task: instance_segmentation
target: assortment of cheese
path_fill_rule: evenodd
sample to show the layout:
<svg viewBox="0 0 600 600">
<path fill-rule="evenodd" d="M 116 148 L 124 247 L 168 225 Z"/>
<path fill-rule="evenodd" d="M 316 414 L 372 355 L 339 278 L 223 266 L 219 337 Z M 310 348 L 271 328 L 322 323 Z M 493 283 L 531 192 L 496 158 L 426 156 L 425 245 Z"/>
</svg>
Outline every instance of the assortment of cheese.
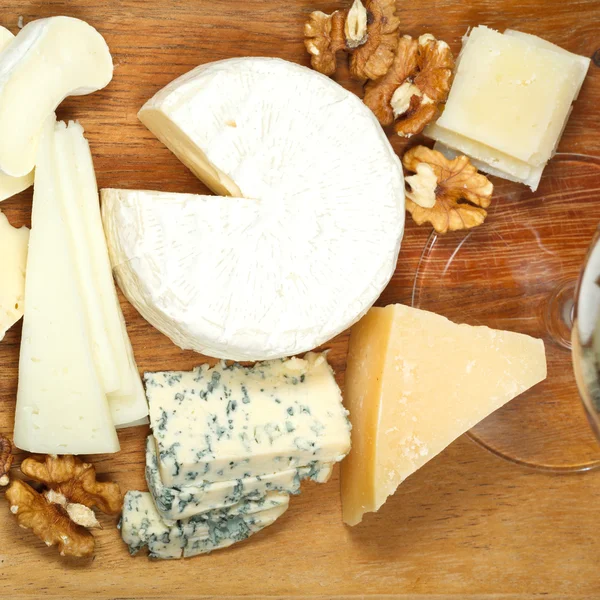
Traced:
<svg viewBox="0 0 600 600">
<path fill-rule="evenodd" d="M 100 209 L 91 153 L 80 124 L 57 122 L 53 112 L 65 96 L 88 93 L 106 87 L 112 76 L 112 58 L 100 33 L 78 19 L 56 17 L 30 23 L 15 37 L 0 28 L 0 140 L 12 140 L 0 145 L 0 201 L 34 184 L 32 230 L 15 230 L 0 213 L 0 249 L 6 263 L 0 283 L 0 336 L 24 314 L 14 439 L 17 447 L 34 452 L 88 454 L 118 451 L 117 427 L 144 422 L 149 412 L 152 434 L 146 439 L 146 476 L 149 492 L 127 492 L 121 523 L 122 536 L 133 554 L 145 546 L 153 558 L 183 558 L 224 548 L 271 525 L 283 514 L 305 478 L 325 483 L 342 458 L 343 521 L 355 526 L 366 512 L 377 511 L 399 484 L 473 425 L 547 376 L 543 343 L 526 335 L 455 324 L 440 316 L 399 305 L 370 309 L 395 270 L 404 224 L 404 184 L 401 165 L 373 115 L 360 100 L 323 75 L 282 60 L 266 58 L 231 59 L 204 65 L 172 82 L 141 108 L 139 119 L 218 196 L 105 188 Z M 449 153 L 464 152 L 475 158 L 482 169 L 535 187 L 554 150 L 590 62 L 531 36 L 478 27 L 467 37 L 444 115 L 426 131 Z M 264 360 L 249 367 L 223 362 L 185 372 L 146 373 L 143 389 L 112 278 L 113 271 L 124 294 L 148 321 L 182 347 L 227 360 Z M 352 325 L 344 402 L 325 355 L 310 352 L 303 358 L 285 358 L 317 347 Z"/>
<path fill-rule="evenodd" d="M 474 165 L 484 172 L 528 185 L 533 191 L 537 190 L 545 165 L 554 154 L 589 67 L 591 59 L 568 52 L 538 37 L 509 29 L 502 34 L 484 26 L 477 26 L 465 37 L 462 51 L 458 60 L 455 78 L 442 117 L 425 129 L 425 134 L 437 141 L 435 148 L 452 158 L 462 153 L 470 156 Z"/>
<path fill-rule="evenodd" d="M 298 494 L 303 478 L 325 483 L 329 479 L 334 464 L 342 460 L 350 449 L 350 428 L 340 391 L 324 355 L 309 353 L 304 357 L 258 363 L 248 368 L 223 362 L 212 368 L 206 364 L 190 372 L 146 373 L 145 378 L 153 434 L 146 441 L 146 476 L 150 493 L 131 492 L 126 496 L 121 525 L 123 537 L 133 554 L 146 545 L 152 557 L 175 558 L 208 552 L 233 544 L 273 523 L 287 508 L 290 494 Z"/>
</svg>

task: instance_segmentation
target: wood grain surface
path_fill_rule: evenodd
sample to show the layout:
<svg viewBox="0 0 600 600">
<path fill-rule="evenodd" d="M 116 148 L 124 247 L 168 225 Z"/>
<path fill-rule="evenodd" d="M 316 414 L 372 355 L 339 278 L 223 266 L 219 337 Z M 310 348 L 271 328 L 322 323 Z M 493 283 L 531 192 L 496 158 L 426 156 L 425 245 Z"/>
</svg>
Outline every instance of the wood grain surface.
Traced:
<svg viewBox="0 0 600 600">
<path fill-rule="evenodd" d="M 117 532 L 115 519 L 103 518 L 104 530 L 97 532 L 97 557 L 84 564 L 65 560 L 18 526 L 0 500 L 0 598 L 114 598 L 305 597 L 315 598 L 352 597 L 452 599 L 600 598 L 600 471 L 577 475 L 542 474 L 501 460 L 463 437 L 405 482 L 378 514 L 368 515 L 362 524 L 352 530 L 342 525 L 337 474 L 328 485 L 308 485 L 278 522 L 248 541 L 224 551 L 186 561 L 154 562 L 141 555 L 131 559 Z M 309 12 L 339 8 L 332 0 L 299 0 L 288 2 L 269 0 L 126 1 L 60 0 L 32 2 L 1 0 L 0 23 L 16 32 L 19 15 L 26 21 L 63 13 L 87 20 L 104 34 L 112 51 L 116 68 L 114 80 L 106 90 L 88 97 L 71 98 L 59 109 L 59 117 L 80 119 L 92 144 L 99 186 L 156 189 L 183 192 L 207 192 L 203 185 L 137 121 L 136 114 L 142 103 L 172 79 L 201 63 L 230 57 L 267 55 L 308 65 L 302 42 L 302 24 Z M 416 0 L 398 3 L 403 31 L 415 35 L 428 32 L 448 41 L 456 51 L 467 28 L 482 23 L 498 29 L 509 27 L 538 34 L 574 52 L 599 58 L 591 68 L 559 150 L 600 157 L 600 0 Z M 140 370 L 188 369 L 204 360 L 198 354 L 181 351 L 145 322 L 123 298 L 123 306 Z M 143 445 L 146 427 L 120 432 L 122 451 L 116 455 L 98 457 L 95 461 L 102 476 L 118 481 L 123 489 L 145 489 Z M 378 303 L 410 302 L 415 269 L 430 231 L 408 223 L 396 274 Z M 20 331 L 17 325 L 0 345 L 0 431 L 11 434 L 13 423 Z M 31 191 L 0 205 L 13 225 L 30 224 Z M 342 385 L 347 339 L 347 333 L 329 343 L 331 360 Z M 341 68 L 338 82 L 356 92 L 361 91 Z M 583 249 L 588 241 L 575 234 L 564 242 Z M 392 143 L 400 151 L 403 143 L 396 138 Z"/>
</svg>

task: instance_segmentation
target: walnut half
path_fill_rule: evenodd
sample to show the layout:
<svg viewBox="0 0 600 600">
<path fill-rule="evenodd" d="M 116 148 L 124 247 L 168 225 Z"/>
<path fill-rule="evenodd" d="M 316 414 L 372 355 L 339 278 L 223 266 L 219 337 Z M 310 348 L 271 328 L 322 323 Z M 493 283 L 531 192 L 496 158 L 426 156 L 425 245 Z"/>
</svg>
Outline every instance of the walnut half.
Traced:
<svg viewBox="0 0 600 600">
<path fill-rule="evenodd" d="M 21 465 L 21 470 L 25 476 L 32 480 L 43 484 L 66 498 L 70 504 L 80 504 L 90 508 L 96 507 L 106 514 L 115 515 L 120 513 L 124 501 L 118 484 L 110 482 L 105 483 L 96 481 L 96 472 L 94 466 L 70 455 L 60 456 L 47 455 L 47 456 L 26 458 Z"/>
<path fill-rule="evenodd" d="M 7 486 L 10 481 L 9 475 L 13 460 L 12 445 L 9 439 L 0 433 L 0 486 Z"/>
<path fill-rule="evenodd" d="M 453 75 L 454 58 L 448 45 L 427 33 L 416 40 L 407 35 L 400 38 L 391 67 L 383 77 L 367 83 L 365 90 L 364 102 L 374 113 L 382 125 L 386 126 L 395 123 L 395 130 L 401 137 L 410 137 L 421 132 L 439 113 L 439 106 L 447 100 Z"/>
<path fill-rule="evenodd" d="M 494 185 L 472 165 L 468 157 L 462 155 L 450 161 L 439 152 L 423 146 L 417 146 L 404 153 L 403 164 L 406 170 L 415 174 L 405 177 L 410 189 L 406 190 L 406 208 L 418 226 L 429 221 L 438 233 L 475 227 L 483 223 L 487 215 L 486 209 L 490 206 Z"/>
<path fill-rule="evenodd" d="M 20 526 L 27 529 L 31 529 L 35 535 L 41 539 L 49 546 L 57 545 L 61 556 L 68 556 L 80 558 L 93 557 L 95 545 L 94 537 L 86 528 L 76 524 L 69 517 L 64 508 L 57 504 L 50 503 L 40 494 L 25 482 L 18 480 L 13 480 L 6 492 L 6 497 L 9 503 L 11 513 L 15 515 Z"/>
<path fill-rule="evenodd" d="M 311 57 L 311 64 L 314 69 L 328 76 L 334 75 L 337 64 L 337 52 L 344 51 L 351 55 L 350 73 L 353 77 L 361 80 L 380 77 L 386 73 L 392 63 L 398 41 L 397 31 L 399 26 L 399 21 L 395 14 L 395 0 L 365 0 L 364 5 L 361 0 L 354 0 L 351 8 L 335 12 L 329 15 L 319 11 L 312 12 L 304 28 L 305 46 Z"/>
</svg>

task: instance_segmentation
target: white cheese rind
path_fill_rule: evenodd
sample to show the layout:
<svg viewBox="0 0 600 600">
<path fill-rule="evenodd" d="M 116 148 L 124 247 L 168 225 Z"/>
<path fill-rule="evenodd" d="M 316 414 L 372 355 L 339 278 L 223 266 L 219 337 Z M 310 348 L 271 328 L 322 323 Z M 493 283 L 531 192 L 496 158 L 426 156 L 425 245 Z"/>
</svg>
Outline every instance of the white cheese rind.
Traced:
<svg viewBox="0 0 600 600">
<path fill-rule="evenodd" d="M 0 255 L 1 259 L 0 280 L 0 342 L 4 337 L 7 331 L 23 316 L 24 306 L 25 276 L 29 235 L 29 231 L 26 227 L 16 228 L 12 227 L 5 215 L 0 212 Z"/>
<path fill-rule="evenodd" d="M 123 512 L 120 526 L 123 539 L 132 555 L 147 545 L 150 558 L 174 559 L 207 553 L 226 547 L 243 540 L 270 525 L 288 509 L 289 495 L 273 493 L 259 502 L 246 502 L 226 510 L 213 512 L 169 525 L 162 520 L 154 505 L 150 493 L 133 491 L 125 495 Z"/>
<path fill-rule="evenodd" d="M 0 171 L 14 177 L 26 176 L 33 169 L 40 135 L 44 123 L 66 96 L 88 94 L 104 87 L 111 81 L 113 70 L 112 59 L 104 38 L 92 27 L 79 19 L 61 16 L 33 21 L 27 24 L 0 56 L 0 141 Z"/>
<path fill-rule="evenodd" d="M 245 500 L 260 500 L 271 492 L 283 492 L 294 495 L 299 493 L 302 479 L 311 479 L 319 483 L 327 482 L 334 468 L 332 463 L 321 464 L 317 463 L 297 469 L 292 469 L 262 476 L 255 476 L 228 481 L 216 482 L 207 481 L 194 485 L 182 487 L 166 487 L 161 480 L 155 442 L 153 436 L 148 436 L 146 446 L 146 480 L 158 512 L 164 521 L 170 523 L 214 510 L 228 507 Z"/>
<path fill-rule="evenodd" d="M 22 177 L 12 177 L 3 173 L 0 170 L 0 202 L 9 198 L 29 188 L 33 183 L 34 176 L 33 171 Z M 0 26 L 0 53 L 3 52 L 14 39 L 16 37 L 7 29 Z"/>
<path fill-rule="evenodd" d="M 145 377 L 151 424 L 157 444 L 161 480 L 167 487 L 192 485 L 206 481 L 216 482 L 274 473 L 308 465 L 315 462 L 328 463 L 341 461 L 350 449 L 350 427 L 332 371 L 323 355 L 310 353 L 303 359 L 276 360 L 257 364 L 251 368 L 221 363 L 210 369 L 207 364 L 190 372 L 146 373 Z"/>
<path fill-rule="evenodd" d="M 99 206 L 98 192 L 91 152 L 81 125 L 71 122 L 67 127 L 59 123 L 55 136 L 58 162 L 62 165 L 62 194 L 63 216 L 69 230 L 72 253 L 77 265 L 78 279 L 88 318 L 88 324 L 95 354 L 95 361 L 104 383 L 115 425 L 121 427 L 145 418 L 148 413 L 148 407 L 118 298 L 112 274 Z"/>
<path fill-rule="evenodd" d="M 143 107 L 139 117 L 187 164 L 203 162 L 235 184 L 219 193 L 239 192 L 248 200 L 109 190 L 103 195 L 105 227 L 118 280 L 129 301 L 154 325 L 178 345 L 216 357 L 237 360 L 264 360 L 293 355 L 315 348 L 347 328 L 373 304 L 394 273 L 404 224 L 404 188 L 401 164 L 371 111 L 354 95 L 326 77 L 304 67 L 273 58 L 244 58 L 205 64 L 170 84 Z M 195 172 L 206 181 L 200 169 Z"/>
<path fill-rule="evenodd" d="M 25 310 L 19 367 L 19 379 L 14 434 L 14 442 L 17 447 L 31 452 L 51 454 L 90 454 L 118 452 L 119 444 L 102 385 L 98 377 L 89 338 L 85 312 L 77 283 L 76 269 L 69 243 L 68 230 L 62 217 L 60 179 L 54 144 L 54 116 L 47 121 L 38 153 L 25 293 Z"/>
</svg>

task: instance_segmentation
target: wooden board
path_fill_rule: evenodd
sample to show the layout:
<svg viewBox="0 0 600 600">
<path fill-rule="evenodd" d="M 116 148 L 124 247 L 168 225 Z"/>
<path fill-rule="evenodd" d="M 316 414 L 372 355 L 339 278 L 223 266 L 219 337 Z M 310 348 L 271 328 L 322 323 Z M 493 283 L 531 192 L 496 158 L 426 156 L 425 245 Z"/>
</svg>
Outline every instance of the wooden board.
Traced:
<svg viewBox="0 0 600 600">
<path fill-rule="evenodd" d="M 85 564 L 66 561 L 19 527 L 0 501 L 0 598 L 79 598 L 320 597 L 353 597 L 453 599 L 600 598 L 600 537 L 596 532 L 600 518 L 600 471 L 570 476 L 537 473 L 498 459 L 464 437 L 408 480 L 378 514 L 368 516 L 361 526 L 349 530 L 341 522 L 337 474 L 327 486 L 309 485 L 274 526 L 232 549 L 187 561 L 153 563 L 142 556 L 130 558 L 116 531 L 114 519 L 103 518 L 104 529 L 97 533 L 97 558 Z M 114 55 L 115 77 L 108 89 L 97 94 L 68 100 L 58 113 L 61 118 L 79 118 L 91 142 L 100 186 L 153 188 L 171 191 L 206 192 L 205 188 L 138 121 L 135 114 L 143 102 L 169 81 L 199 64 L 219 59 L 249 55 L 277 56 L 308 65 L 302 42 L 302 24 L 310 10 L 339 8 L 332 0 L 297 0 L 127 1 L 111 2 L 95 0 L 22 2 L 3 0 L 0 23 L 15 31 L 20 14 L 26 21 L 62 13 L 86 19 L 104 34 Z M 561 150 L 600 156 L 600 79 L 599 0 L 421 0 L 399 3 L 403 31 L 414 35 L 429 32 L 448 41 L 456 51 L 467 27 L 483 23 L 499 29 L 510 27 L 542 35 L 576 53 L 597 56 L 561 144 Z M 140 369 L 190 368 L 203 360 L 198 354 L 181 351 L 144 321 L 126 301 L 122 301 Z M 120 433 L 122 453 L 97 459 L 98 471 L 129 489 L 144 489 L 143 448 L 146 427 Z M 396 275 L 378 303 L 410 302 L 414 272 L 429 230 L 408 224 Z M 12 433 L 20 329 L 16 326 L 0 345 L 0 432 Z M 31 191 L 0 205 L 14 225 L 29 224 L 31 205 Z M 342 383 L 348 335 L 342 335 L 330 343 L 332 361 Z M 350 89 L 360 91 L 343 68 L 338 80 Z M 584 248 L 587 240 L 571 240 Z"/>
</svg>

